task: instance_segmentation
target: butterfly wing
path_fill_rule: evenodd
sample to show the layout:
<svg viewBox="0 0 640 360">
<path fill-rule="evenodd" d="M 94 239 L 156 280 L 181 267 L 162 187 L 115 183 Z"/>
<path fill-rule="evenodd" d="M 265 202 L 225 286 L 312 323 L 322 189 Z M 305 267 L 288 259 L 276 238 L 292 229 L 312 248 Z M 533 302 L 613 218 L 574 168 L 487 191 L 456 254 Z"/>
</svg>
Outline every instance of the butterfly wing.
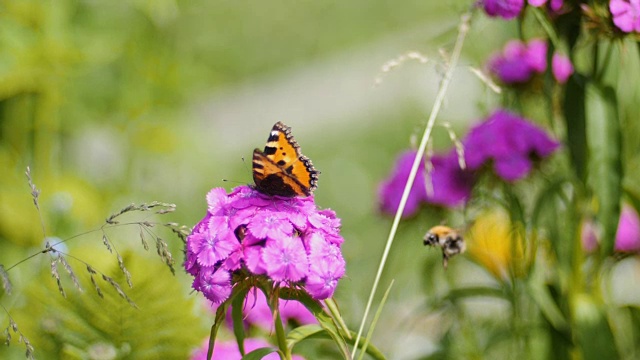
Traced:
<svg viewBox="0 0 640 360">
<path fill-rule="evenodd" d="M 256 189 L 266 194 L 288 197 L 299 196 L 309 196 L 317 186 L 317 178 L 319 173 L 308 158 L 301 154 L 299 146 L 291 134 L 291 129 L 279 121 L 273 127 L 263 152 L 255 148 L 253 155 L 253 175 Z"/>
</svg>

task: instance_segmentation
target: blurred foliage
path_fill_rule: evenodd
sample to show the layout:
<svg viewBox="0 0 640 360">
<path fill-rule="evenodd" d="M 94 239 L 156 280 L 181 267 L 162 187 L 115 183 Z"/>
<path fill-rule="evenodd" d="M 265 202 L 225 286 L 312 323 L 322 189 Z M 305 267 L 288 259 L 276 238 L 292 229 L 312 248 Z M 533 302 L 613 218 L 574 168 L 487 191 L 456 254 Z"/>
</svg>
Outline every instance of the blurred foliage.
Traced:
<svg viewBox="0 0 640 360">
<path fill-rule="evenodd" d="M 132 359 L 186 358 L 206 332 L 206 323 L 198 321 L 194 313 L 196 302 L 194 297 L 173 296 L 183 292 L 183 277 L 172 277 L 166 267 L 154 258 L 133 252 L 124 254 L 123 258 L 133 276 L 134 287 L 129 289 L 115 259 L 96 252 L 90 247 L 74 250 L 73 257 L 69 256 L 68 260 L 83 290 L 76 289 L 63 268 L 59 267 L 66 298 L 61 295 L 55 283 L 51 279 L 51 270 L 48 262 L 41 262 L 36 279 L 29 282 L 24 294 L 24 303 L 20 305 L 24 310 L 16 312 L 15 319 L 21 330 L 35 346 L 35 354 L 38 359 Z M 95 268 L 102 270 L 120 284 L 125 292 L 136 304 L 137 308 L 130 305 L 106 282 L 96 275 L 96 281 L 104 296 L 100 297 L 91 282 L 86 268 L 85 261 Z M 11 347 L 0 348 L 0 358 L 18 358 L 23 349 L 15 342 Z M 134 256 L 137 261 L 130 261 Z"/>
</svg>

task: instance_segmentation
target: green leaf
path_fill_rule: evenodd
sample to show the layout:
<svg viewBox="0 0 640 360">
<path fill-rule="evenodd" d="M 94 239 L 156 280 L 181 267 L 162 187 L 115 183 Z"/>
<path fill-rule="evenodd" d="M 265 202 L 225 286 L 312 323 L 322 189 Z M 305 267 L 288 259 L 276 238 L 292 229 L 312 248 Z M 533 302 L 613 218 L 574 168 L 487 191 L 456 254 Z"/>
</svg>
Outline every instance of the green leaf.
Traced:
<svg viewBox="0 0 640 360">
<path fill-rule="evenodd" d="M 297 344 L 302 341 L 306 339 L 315 338 L 330 338 L 323 328 L 319 325 L 315 324 L 306 325 L 300 326 L 290 331 L 287 335 L 287 347 L 291 349 Z"/>
<path fill-rule="evenodd" d="M 222 323 L 224 323 L 229 306 L 237 301 L 242 301 L 246 295 L 248 289 L 248 285 L 243 283 L 242 285 L 235 286 L 232 291 L 230 297 L 219 306 L 216 312 L 216 315 L 214 323 L 212 326 L 210 335 L 208 352 L 207 353 L 207 358 L 208 360 L 212 358 L 213 350 L 217 333 Z M 239 346 L 243 345 L 243 337 L 242 340 L 238 339 L 238 344 Z M 234 319 L 234 333 L 236 332 L 235 323 Z M 242 300 L 237 300 L 239 298 Z M 243 306 L 238 306 L 241 308 Z"/>
<path fill-rule="evenodd" d="M 227 310 L 230 304 L 228 301 L 226 301 L 220 305 L 217 310 L 215 319 L 211 329 L 207 354 L 207 360 L 212 359 L 213 352 L 214 350 L 215 340 L 217 336 L 217 333 L 225 318 Z"/>
<path fill-rule="evenodd" d="M 351 336 L 349 332 L 348 327 L 341 314 L 338 306 L 336 302 L 331 297 L 323 301 L 328 310 L 331 315 L 337 324 L 341 335 L 344 337 L 348 338 Z"/>
<path fill-rule="evenodd" d="M 368 345 L 365 352 L 373 358 L 377 360 L 386 360 L 386 358 L 382 352 L 374 346 L 370 344 L 368 344 Z M 355 345 L 355 338 L 357 334 L 355 332 L 351 331 L 350 330 L 351 338 L 346 341 L 351 345 Z M 364 343 L 368 342 L 368 338 L 362 336 L 361 340 L 363 340 L 360 347 L 361 347 L 365 344 Z"/>
<path fill-rule="evenodd" d="M 575 208 L 570 193 L 566 189 L 574 189 L 573 182 L 568 178 L 559 177 L 554 179 L 549 179 L 537 196 L 533 210 L 531 214 L 531 223 L 533 229 L 545 229 L 545 236 L 549 239 L 555 239 L 548 242 L 555 257 L 558 261 L 558 268 L 569 269 L 573 260 L 573 234 L 578 233 L 573 231 L 579 224 L 573 219 L 577 217 L 575 211 L 567 211 Z M 531 240 L 530 244 L 533 247 L 530 253 L 532 265 L 535 254 L 535 247 L 539 245 L 539 241 Z M 536 237 L 536 232 L 531 232 L 530 240 Z"/>
<path fill-rule="evenodd" d="M 319 325 L 315 324 L 301 326 L 289 332 L 287 336 L 287 344 L 292 348 L 301 341 L 311 339 L 332 339 L 326 331 L 326 330 Z M 365 352 L 373 358 L 379 360 L 384 360 L 386 359 L 383 353 L 373 345 L 369 344 Z M 350 345 L 354 345 L 356 333 L 352 331 L 349 331 L 349 337 L 346 338 L 346 342 Z M 363 337 L 360 339 L 363 340 L 360 346 L 361 348 L 368 338 Z"/>
<path fill-rule="evenodd" d="M 585 106 L 585 81 L 584 77 L 576 73 L 568 79 L 565 89 L 563 108 L 564 117 L 566 128 L 566 144 L 568 148 L 572 167 L 578 179 L 585 183 L 587 174 L 588 153 L 587 140 Z"/>
<path fill-rule="evenodd" d="M 610 327 L 603 309 L 595 303 L 593 299 L 585 295 L 581 295 L 576 298 L 574 311 L 575 313 L 575 330 L 578 346 L 582 352 L 582 359 L 587 360 L 612 359 L 619 359 L 620 357 L 616 349 L 614 335 Z"/>
<path fill-rule="evenodd" d="M 481 286 L 478 287 L 469 287 L 454 289 L 451 290 L 445 298 L 445 300 L 451 301 L 455 302 L 466 298 L 482 296 L 483 297 L 493 297 L 503 299 L 508 299 L 508 296 L 502 288 L 496 288 Z"/>
<path fill-rule="evenodd" d="M 263 348 L 259 348 L 255 350 L 254 350 L 242 357 L 242 360 L 260 360 L 267 355 L 272 354 L 270 353 L 278 352 L 278 348 L 265 347 Z"/>
<path fill-rule="evenodd" d="M 603 256 L 609 256 L 613 251 L 620 210 L 620 201 L 622 190 L 621 132 L 617 101 L 615 91 L 610 87 L 598 87 L 590 84 L 587 88 L 587 124 L 588 144 L 590 152 L 590 178 L 594 193 L 598 201 L 598 218 L 603 230 L 603 236 L 601 240 L 601 249 Z"/>
<path fill-rule="evenodd" d="M 538 279 L 528 282 L 528 293 L 541 311 L 543 315 L 552 326 L 559 332 L 568 332 L 569 325 L 560 309 L 555 302 L 549 290 L 545 285 L 542 278 L 543 275 L 541 271 L 537 271 Z"/>
<path fill-rule="evenodd" d="M 238 345 L 239 350 L 241 354 L 245 354 L 244 344 L 245 334 L 244 324 L 243 317 L 244 299 L 245 301 L 249 289 L 245 287 L 245 288 L 238 291 L 236 295 L 231 304 L 232 308 L 233 331 Z"/>
<path fill-rule="evenodd" d="M 350 359 L 350 356 L 345 339 L 341 336 L 337 326 L 332 318 L 325 311 L 320 302 L 310 297 L 306 292 L 294 290 L 287 288 L 282 288 L 280 291 L 280 298 L 287 300 L 296 300 L 303 304 L 314 316 L 317 320 L 319 324 L 327 333 L 338 347 L 340 352 L 343 356 L 344 359 Z"/>
<path fill-rule="evenodd" d="M 360 355 L 357 360 L 363 359 L 364 353 L 367 349 L 374 330 L 385 303 L 386 303 L 388 296 L 393 285 L 395 281 L 392 281 L 385 292 L 372 321 L 366 336 L 362 344 L 362 349 L 365 351 L 361 351 Z"/>
</svg>

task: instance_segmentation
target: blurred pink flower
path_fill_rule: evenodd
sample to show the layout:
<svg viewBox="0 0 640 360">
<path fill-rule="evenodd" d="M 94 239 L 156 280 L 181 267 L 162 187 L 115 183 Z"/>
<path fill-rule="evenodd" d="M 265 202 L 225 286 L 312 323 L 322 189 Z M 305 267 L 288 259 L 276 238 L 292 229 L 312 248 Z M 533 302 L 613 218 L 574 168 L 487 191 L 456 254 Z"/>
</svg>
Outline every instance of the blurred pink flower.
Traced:
<svg viewBox="0 0 640 360">
<path fill-rule="evenodd" d="M 533 168 L 534 161 L 550 156 L 561 145 L 549 136 L 546 131 L 523 117 L 505 110 L 500 109 L 495 111 L 483 121 L 476 125 L 470 130 L 462 141 L 465 151 L 465 158 L 468 169 L 477 170 L 489 164 L 498 176 L 506 181 L 511 182 L 521 179 L 528 175 Z"/>
<path fill-rule="evenodd" d="M 546 70 L 547 66 L 547 43 L 545 39 L 531 39 L 527 44 L 527 57 L 525 61 L 534 71 L 538 73 L 542 73 Z"/>
<path fill-rule="evenodd" d="M 242 356 L 240 352 L 236 340 L 226 342 L 216 341 L 212 358 L 214 360 L 241 360 Z M 249 338 L 244 340 L 245 353 L 248 353 L 259 348 L 274 347 L 263 339 L 255 338 Z M 207 338 L 202 346 L 193 352 L 190 357 L 190 360 L 206 360 L 207 356 L 209 341 Z M 280 358 L 276 351 L 262 358 L 264 360 L 279 360 Z M 304 358 L 298 355 L 293 355 L 292 360 L 304 360 Z"/>
<path fill-rule="evenodd" d="M 552 11 L 556 12 L 561 9 L 564 3 L 564 0 L 528 0 L 529 5 L 536 7 L 540 7 L 544 5 L 548 2 L 549 2 L 549 7 Z"/>
<path fill-rule="evenodd" d="M 448 207 L 453 207 L 464 204 L 470 196 L 474 181 L 472 173 L 463 171 L 458 162 L 458 157 L 456 151 L 451 151 L 447 155 L 432 155 L 431 160 L 432 168 L 427 176 L 424 160 L 420 164 L 402 216 L 407 217 L 416 213 L 420 205 L 425 202 Z M 379 206 L 382 212 L 393 215 L 397 209 L 416 154 L 416 150 L 409 150 L 404 152 L 397 158 L 395 167 L 391 174 L 380 185 L 378 192 Z M 432 193 L 427 193 L 427 179 L 431 182 Z"/>
<path fill-rule="evenodd" d="M 480 0 L 479 3 L 483 8 L 487 14 L 492 17 L 500 17 L 507 20 L 512 19 L 518 16 L 521 12 L 524 7 L 524 0 Z"/>
<path fill-rule="evenodd" d="M 624 32 L 640 32 L 640 0 L 611 0 L 609 4 L 609 8 L 613 17 L 613 21 L 616 27 L 617 27 Z"/>
<path fill-rule="evenodd" d="M 622 252 L 636 252 L 640 251 L 640 218 L 635 208 L 627 204 L 624 204 L 621 210 L 615 241 L 615 250 Z"/>
<path fill-rule="evenodd" d="M 504 47 L 502 51 L 491 56 L 487 64 L 487 70 L 505 84 L 524 83 L 528 82 L 535 73 L 543 73 L 547 67 L 547 61 L 546 57 L 547 51 L 547 44 L 545 40 L 539 39 L 532 39 L 527 43 L 517 40 L 510 40 Z"/>
<path fill-rule="evenodd" d="M 398 208 L 406 182 L 409 176 L 410 171 L 417 152 L 414 150 L 409 150 L 402 153 L 396 158 L 394 168 L 391 173 L 380 185 L 378 191 L 379 206 L 382 212 L 393 215 Z M 404 209 L 403 217 L 413 216 L 416 213 L 421 203 L 426 200 L 425 173 L 425 168 L 424 161 L 421 161 Z"/>
<path fill-rule="evenodd" d="M 564 84 L 573 73 L 574 72 L 574 68 L 570 60 L 565 56 L 559 53 L 554 53 L 552 60 L 552 72 L 559 84 Z"/>
<path fill-rule="evenodd" d="M 597 227 L 593 220 L 584 220 L 581 225 L 581 239 L 583 250 L 588 253 L 590 253 L 596 250 L 598 246 L 598 242 Z"/>
<path fill-rule="evenodd" d="M 640 218 L 635 208 L 628 204 L 623 204 L 620 215 L 615 240 L 614 250 L 620 252 L 640 252 Z M 592 221 L 586 220 L 582 222 L 581 234 L 581 238 L 583 249 L 589 253 L 597 249 L 599 243 L 598 236 L 598 230 L 596 224 Z"/>
</svg>

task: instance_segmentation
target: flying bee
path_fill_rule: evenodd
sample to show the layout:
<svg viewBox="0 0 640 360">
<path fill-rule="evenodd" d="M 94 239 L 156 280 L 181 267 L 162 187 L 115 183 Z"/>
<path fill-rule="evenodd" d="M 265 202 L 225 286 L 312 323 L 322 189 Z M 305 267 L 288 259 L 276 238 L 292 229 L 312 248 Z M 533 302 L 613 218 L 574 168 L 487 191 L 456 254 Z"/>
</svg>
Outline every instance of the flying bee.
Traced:
<svg viewBox="0 0 640 360">
<path fill-rule="evenodd" d="M 463 237 L 455 230 L 447 226 L 439 225 L 433 227 L 425 234 L 424 241 L 424 246 L 433 246 L 441 248 L 443 256 L 443 265 L 446 270 L 450 258 L 465 251 L 466 247 Z"/>
</svg>

